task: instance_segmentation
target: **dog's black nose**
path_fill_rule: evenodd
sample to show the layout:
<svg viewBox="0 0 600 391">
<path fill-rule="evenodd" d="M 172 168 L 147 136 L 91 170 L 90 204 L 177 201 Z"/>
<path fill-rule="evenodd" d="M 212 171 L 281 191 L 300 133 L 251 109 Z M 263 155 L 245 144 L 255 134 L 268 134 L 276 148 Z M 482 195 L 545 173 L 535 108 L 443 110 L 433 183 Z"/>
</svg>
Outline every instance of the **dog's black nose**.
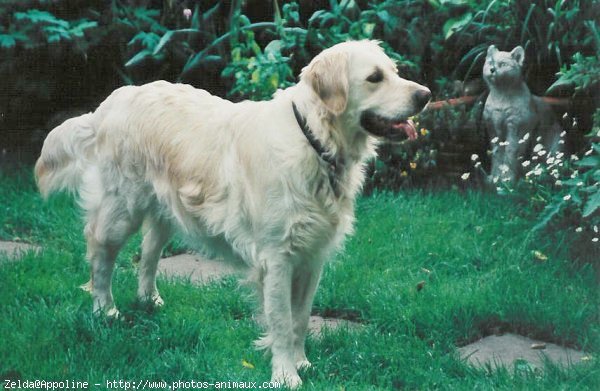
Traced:
<svg viewBox="0 0 600 391">
<path fill-rule="evenodd" d="M 427 104 L 431 98 L 432 95 L 430 90 L 426 88 L 422 89 L 420 89 L 415 92 L 414 97 L 415 104 L 420 111 Z"/>
</svg>

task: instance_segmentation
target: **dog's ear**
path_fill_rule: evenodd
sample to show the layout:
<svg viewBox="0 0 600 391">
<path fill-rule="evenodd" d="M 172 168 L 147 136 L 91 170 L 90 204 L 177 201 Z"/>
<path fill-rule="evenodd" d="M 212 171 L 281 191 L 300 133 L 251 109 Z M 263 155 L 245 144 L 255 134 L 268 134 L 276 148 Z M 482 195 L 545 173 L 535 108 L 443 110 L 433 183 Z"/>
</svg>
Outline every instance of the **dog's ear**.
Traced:
<svg viewBox="0 0 600 391">
<path fill-rule="evenodd" d="M 519 66 L 522 66 L 524 61 L 525 54 L 524 49 L 520 46 L 516 46 L 510 53 L 511 57 L 517 62 Z"/>
<path fill-rule="evenodd" d="M 486 57 L 489 58 L 493 56 L 498 51 L 495 45 L 490 45 L 487 50 L 487 54 Z"/>
<path fill-rule="evenodd" d="M 324 53 L 316 58 L 306 67 L 302 70 L 301 79 L 311 86 L 329 111 L 335 115 L 341 114 L 346 108 L 347 103 L 349 86 L 348 75 L 348 53 Z"/>
</svg>

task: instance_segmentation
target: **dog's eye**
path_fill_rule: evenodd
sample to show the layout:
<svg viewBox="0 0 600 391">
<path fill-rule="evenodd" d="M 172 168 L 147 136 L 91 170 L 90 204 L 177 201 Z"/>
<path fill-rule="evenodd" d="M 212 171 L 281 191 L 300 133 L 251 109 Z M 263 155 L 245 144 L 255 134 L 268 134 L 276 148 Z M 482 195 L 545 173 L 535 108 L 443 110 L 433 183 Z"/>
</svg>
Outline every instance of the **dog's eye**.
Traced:
<svg viewBox="0 0 600 391">
<path fill-rule="evenodd" d="M 372 74 L 368 76 L 366 80 L 371 83 L 378 83 L 382 81 L 384 76 L 382 71 L 380 69 L 376 69 Z"/>
</svg>

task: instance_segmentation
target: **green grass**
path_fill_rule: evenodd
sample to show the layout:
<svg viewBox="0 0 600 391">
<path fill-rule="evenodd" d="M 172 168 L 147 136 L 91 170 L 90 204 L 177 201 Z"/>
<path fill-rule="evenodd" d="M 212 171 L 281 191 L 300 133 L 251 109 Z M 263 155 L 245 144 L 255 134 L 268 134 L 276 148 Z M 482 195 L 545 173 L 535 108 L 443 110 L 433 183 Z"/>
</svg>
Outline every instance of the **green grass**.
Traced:
<svg viewBox="0 0 600 391">
<path fill-rule="evenodd" d="M 504 197 L 472 191 L 462 193 L 450 190 L 436 192 L 414 191 L 398 194 L 375 194 L 358 202 L 356 234 L 347 242 L 346 250 L 327 265 L 315 302 L 314 313 L 346 317 L 364 323 L 360 329 L 327 332 L 322 339 L 309 338 L 306 351 L 314 367 L 301 373 L 307 390 L 425 389 L 600 389 L 600 340 L 598 278 L 592 265 L 571 260 L 572 245 L 562 233 L 534 237 L 527 234 L 535 223 L 523 207 Z M 251 343 L 261 332 L 252 319 L 255 304 L 246 290 L 231 279 L 199 287 L 182 280 L 158 281 L 166 306 L 154 312 L 135 304 L 135 265 L 130 261 L 138 255 L 139 236 L 133 239 L 120 255 L 115 280 L 115 299 L 126 320 L 110 322 L 91 316 L 91 298 L 77 287 L 88 279 L 80 214 L 71 196 L 56 196 L 42 203 L 29 174 L 0 174 L 0 239 L 18 239 L 39 244 L 45 249 L 39 255 L 29 254 L 21 261 L 0 263 L 0 379 L 78 380 L 104 384 L 105 380 L 136 380 L 269 381 L 269 357 L 254 350 Z M 542 373 L 521 373 L 510 368 L 492 373 L 472 368 L 460 361 L 456 346 L 489 334 L 495 330 L 512 331 L 586 350 L 594 358 L 568 371 L 550 366 Z M 539 250 L 549 258 L 541 262 L 531 253 Z M 242 359 L 254 365 L 253 370 L 242 365 Z M 176 251 L 180 245 L 176 242 L 170 249 Z M 416 285 L 424 281 L 422 290 Z"/>
</svg>

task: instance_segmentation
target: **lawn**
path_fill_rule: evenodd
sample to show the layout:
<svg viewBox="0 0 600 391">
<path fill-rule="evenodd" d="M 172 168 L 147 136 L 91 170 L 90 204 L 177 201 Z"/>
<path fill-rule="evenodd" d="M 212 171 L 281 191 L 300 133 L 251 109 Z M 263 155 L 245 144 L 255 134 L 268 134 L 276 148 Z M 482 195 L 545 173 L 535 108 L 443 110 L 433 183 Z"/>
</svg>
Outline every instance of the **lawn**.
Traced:
<svg viewBox="0 0 600 391">
<path fill-rule="evenodd" d="M 340 316 L 362 323 L 362 327 L 326 332 L 321 339 L 309 338 L 306 352 L 314 367 L 301 373 L 306 389 L 327 390 L 406 389 L 600 389 L 600 337 L 598 277 L 591 264 L 571 259 L 574 244 L 562 233 L 531 235 L 530 230 L 536 224 L 528 207 L 509 198 L 476 191 L 440 190 L 435 192 L 414 190 L 397 194 L 380 193 L 359 199 L 355 235 L 347 241 L 346 249 L 327 265 L 315 302 L 314 313 Z M 110 380 L 223 381 L 268 382 L 270 374 L 269 358 L 251 346 L 261 333 L 253 318 L 255 303 L 247 289 L 231 278 L 197 287 L 184 280 L 158 280 L 166 306 L 153 312 L 136 304 L 135 291 L 139 236 L 119 256 L 114 288 L 116 301 L 124 315 L 124 320 L 110 322 L 91 315 L 91 298 L 77 287 L 89 278 L 80 215 L 73 198 L 62 194 L 43 203 L 28 172 L 0 173 L 0 239 L 32 242 L 43 246 L 42 253 L 26 255 L 21 262 L 0 262 L 0 379 L 69 380 L 102 384 L 102 390 Z M 456 347 L 497 331 L 510 331 L 585 350 L 593 358 L 568 371 L 547 364 L 543 373 L 510 369 L 493 372 L 471 368 L 459 359 Z"/>
</svg>

